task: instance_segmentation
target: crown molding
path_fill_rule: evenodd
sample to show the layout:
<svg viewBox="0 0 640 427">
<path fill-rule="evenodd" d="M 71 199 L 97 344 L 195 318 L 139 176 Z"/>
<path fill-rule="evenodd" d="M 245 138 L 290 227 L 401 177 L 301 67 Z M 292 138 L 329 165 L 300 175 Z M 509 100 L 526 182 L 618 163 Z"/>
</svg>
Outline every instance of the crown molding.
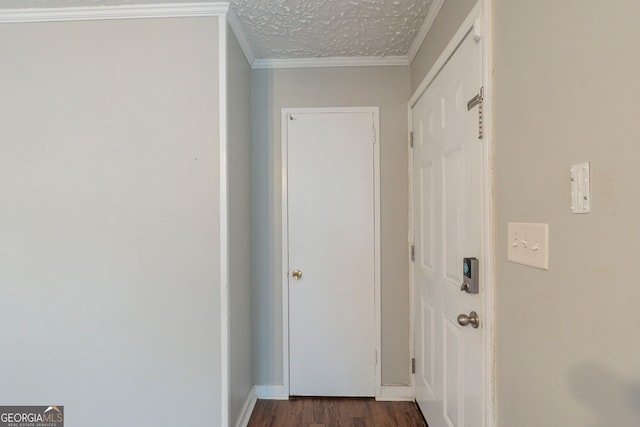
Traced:
<svg viewBox="0 0 640 427">
<path fill-rule="evenodd" d="M 227 21 L 231 29 L 235 35 L 238 42 L 251 68 L 254 68 L 255 56 L 254 54 L 243 27 L 234 11 L 230 8 L 227 14 Z"/>
<path fill-rule="evenodd" d="M 410 64 L 414 59 L 419 49 L 424 41 L 436 18 L 445 0 L 433 0 L 433 3 L 419 31 L 411 44 L 407 55 Z"/>
<path fill-rule="evenodd" d="M 235 14 L 229 7 L 229 1 L 155 4 L 134 4 L 106 6 L 8 9 L 0 9 L 0 23 L 48 22 L 94 20 L 161 18 L 211 16 L 226 16 L 230 27 L 234 33 L 242 50 L 250 65 L 253 69 L 276 68 L 346 67 L 351 66 L 397 66 L 410 65 L 422 44 L 445 0 L 433 0 L 433 4 L 418 33 L 412 43 L 406 56 L 368 57 L 341 57 L 274 59 L 256 59 L 243 27 Z"/>
<path fill-rule="evenodd" d="M 405 66 L 409 65 L 409 60 L 407 56 L 389 56 L 385 57 L 331 57 L 309 58 L 275 59 L 255 59 L 253 62 L 253 69 L 282 68 L 305 68 L 328 67 L 348 67 L 371 66 Z"/>
<path fill-rule="evenodd" d="M 64 21 L 98 20 L 121 19 L 133 19 L 156 18 L 214 16 L 221 16 L 226 14 L 229 8 L 229 1 L 219 2 L 171 3 L 163 4 L 137 4 L 106 6 L 73 7 L 51 8 L 11 9 L 0 10 L 0 23 L 50 22 Z"/>
</svg>

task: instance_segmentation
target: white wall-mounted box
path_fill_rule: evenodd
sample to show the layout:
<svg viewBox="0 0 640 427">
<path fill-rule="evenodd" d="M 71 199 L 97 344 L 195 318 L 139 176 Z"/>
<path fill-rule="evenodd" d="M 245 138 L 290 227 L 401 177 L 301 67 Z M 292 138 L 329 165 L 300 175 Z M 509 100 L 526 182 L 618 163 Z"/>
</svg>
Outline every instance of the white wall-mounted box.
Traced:
<svg viewBox="0 0 640 427">
<path fill-rule="evenodd" d="M 589 213 L 591 205 L 590 182 L 590 163 L 588 162 L 581 163 L 572 165 L 570 171 L 571 193 L 571 209 L 572 213 L 577 214 Z"/>
</svg>

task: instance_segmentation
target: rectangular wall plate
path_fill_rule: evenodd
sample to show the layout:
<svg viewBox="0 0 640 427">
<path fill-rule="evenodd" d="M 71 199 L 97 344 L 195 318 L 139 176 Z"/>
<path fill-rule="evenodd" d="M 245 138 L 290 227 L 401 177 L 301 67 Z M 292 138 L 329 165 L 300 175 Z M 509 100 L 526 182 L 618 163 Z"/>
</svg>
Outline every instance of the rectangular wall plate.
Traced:
<svg viewBox="0 0 640 427">
<path fill-rule="evenodd" d="M 581 163 L 572 165 L 570 170 L 571 192 L 571 211 L 575 214 L 582 214 L 590 212 L 590 203 L 591 199 L 590 188 L 590 163 L 588 162 Z"/>
<path fill-rule="evenodd" d="M 542 269 L 548 270 L 548 224 L 544 223 L 508 223 L 508 259 L 509 261 Z"/>
</svg>

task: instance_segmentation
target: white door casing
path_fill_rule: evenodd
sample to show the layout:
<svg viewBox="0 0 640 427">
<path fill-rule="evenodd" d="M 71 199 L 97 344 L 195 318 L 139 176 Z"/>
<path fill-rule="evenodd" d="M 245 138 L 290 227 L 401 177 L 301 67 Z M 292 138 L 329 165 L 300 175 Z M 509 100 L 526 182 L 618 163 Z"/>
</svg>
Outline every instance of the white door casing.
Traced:
<svg viewBox="0 0 640 427">
<path fill-rule="evenodd" d="M 379 349 L 379 175 L 379 144 L 376 144 L 378 107 L 331 109 L 283 109 L 283 229 L 283 256 L 284 294 L 288 294 L 288 350 L 289 395 L 372 396 L 376 394 L 379 375 L 378 353 Z M 296 280 L 292 275 L 293 270 L 300 270 L 303 276 Z"/>
<path fill-rule="evenodd" d="M 484 302 L 485 280 L 481 280 L 481 293 L 473 295 L 461 292 L 463 257 L 477 257 L 480 262 L 481 279 L 488 266 L 487 238 L 485 234 L 487 219 L 487 152 L 486 139 L 478 139 L 478 106 L 467 112 L 467 101 L 478 94 L 483 84 L 482 75 L 483 55 L 480 40 L 473 31 L 468 33 L 462 29 L 464 38 L 453 54 L 429 83 L 426 89 L 413 105 L 411 122 L 414 135 L 414 147 L 412 155 L 412 228 L 415 247 L 415 261 L 412 268 L 413 292 L 414 349 L 416 360 L 416 373 L 414 377 L 414 389 L 417 400 L 431 426 L 477 427 L 485 425 L 487 406 L 485 365 L 486 345 L 483 322 L 487 319 Z M 457 315 L 477 312 L 481 320 L 481 328 L 463 327 L 457 323 Z"/>
</svg>

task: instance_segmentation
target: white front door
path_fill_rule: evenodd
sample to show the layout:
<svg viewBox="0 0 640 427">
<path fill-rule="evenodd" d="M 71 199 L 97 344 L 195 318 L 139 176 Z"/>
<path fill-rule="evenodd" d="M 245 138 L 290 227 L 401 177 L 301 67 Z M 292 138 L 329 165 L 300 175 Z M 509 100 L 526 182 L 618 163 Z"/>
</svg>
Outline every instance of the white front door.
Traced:
<svg viewBox="0 0 640 427">
<path fill-rule="evenodd" d="M 483 166 L 484 140 L 478 138 L 478 106 L 468 110 L 466 102 L 481 91 L 481 46 L 469 33 L 416 104 L 412 112 L 414 139 L 413 164 L 413 223 L 415 250 L 415 261 L 413 265 L 416 373 L 414 378 L 416 398 L 430 426 L 476 427 L 484 425 L 483 398 L 483 358 L 482 322 L 485 317 L 482 302 L 483 282 L 477 295 L 461 291 L 464 257 L 478 257 L 481 272 L 486 267 L 483 240 L 484 211 L 483 199 Z M 460 314 L 469 315 L 473 310 L 480 317 L 480 327 L 462 326 L 457 319 Z"/>
<path fill-rule="evenodd" d="M 283 131 L 286 135 L 288 250 L 289 334 L 290 394 L 312 396 L 371 396 L 375 395 L 376 351 L 375 284 L 375 249 L 374 128 L 377 109 L 363 112 L 284 111 Z"/>
</svg>

